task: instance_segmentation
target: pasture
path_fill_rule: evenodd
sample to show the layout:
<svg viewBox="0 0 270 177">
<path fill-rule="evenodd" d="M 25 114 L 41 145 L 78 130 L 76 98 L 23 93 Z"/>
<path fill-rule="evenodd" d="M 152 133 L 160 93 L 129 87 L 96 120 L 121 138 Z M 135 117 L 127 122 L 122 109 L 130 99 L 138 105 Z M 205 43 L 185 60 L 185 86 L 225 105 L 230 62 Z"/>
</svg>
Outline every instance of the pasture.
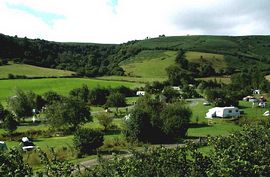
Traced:
<svg viewBox="0 0 270 177">
<path fill-rule="evenodd" d="M 213 68 L 217 71 L 219 71 L 221 69 L 225 69 L 227 66 L 227 64 L 225 60 L 224 59 L 224 55 L 211 53 L 199 52 L 190 51 L 185 53 L 186 57 L 186 58 L 189 62 L 196 63 L 200 64 L 200 65 L 204 64 L 208 64 L 212 65 Z"/>
<path fill-rule="evenodd" d="M 157 80 L 162 79 L 166 79 L 167 77 L 166 71 L 165 69 L 169 66 L 175 63 L 175 57 L 177 52 L 175 51 L 158 50 L 154 51 L 150 50 L 146 50 L 141 52 L 136 56 L 132 58 L 131 58 L 124 62 L 120 64 L 121 66 L 124 70 L 126 75 L 129 76 L 141 78 L 152 79 L 152 80 L 157 79 Z"/>
<path fill-rule="evenodd" d="M 76 73 L 74 72 L 48 68 L 35 66 L 26 64 L 15 64 L 11 62 L 10 61 L 8 65 L 0 66 L 0 78 L 8 78 L 9 73 L 10 74 L 17 75 L 23 75 L 29 77 L 56 77 L 71 76 Z"/>
<path fill-rule="evenodd" d="M 5 99 L 13 94 L 15 89 L 18 88 L 23 90 L 30 91 L 30 90 L 38 94 L 42 94 L 48 91 L 55 91 L 59 93 L 59 94 L 66 95 L 68 94 L 70 90 L 80 87 L 84 84 L 86 84 L 90 89 L 96 87 L 100 86 L 101 87 L 117 87 L 123 85 L 130 88 L 139 87 L 143 85 L 143 84 L 119 81 L 109 81 L 93 79 L 81 78 L 51 78 L 47 79 L 24 79 L 4 80 L 0 80 L 0 102 L 3 102 L 7 100 Z"/>
</svg>

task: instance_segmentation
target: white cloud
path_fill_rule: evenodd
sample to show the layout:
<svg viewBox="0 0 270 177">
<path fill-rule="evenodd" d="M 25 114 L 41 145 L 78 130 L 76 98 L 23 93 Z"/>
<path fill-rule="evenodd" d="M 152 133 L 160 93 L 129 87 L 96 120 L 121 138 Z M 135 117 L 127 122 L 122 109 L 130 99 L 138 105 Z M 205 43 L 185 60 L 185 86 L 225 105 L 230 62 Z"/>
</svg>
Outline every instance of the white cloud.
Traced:
<svg viewBox="0 0 270 177">
<path fill-rule="evenodd" d="M 0 0 L 0 33 L 12 35 L 17 35 L 22 37 L 26 36 L 30 38 L 40 38 L 49 40 L 60 41 L 96 42 L 101 43 L 118 43 L 125 42 L 129 40 L 142 39 L 148 36 L 153 37 L 160 35 L 158 34 L 173 35 L 200 34 L 220 34 L 237 35 L 260 34 L 265 34 L 269 33 L 269 20 L 270 15 L 267 8 L 269 4 L 267 0 L 259 0 L 255 1 L 241 0 L 236 1 L 230 0 L 188 0 L 190 1 L 179 0 L 118 0 L 117 5 L 113 5 L 110 0 L 11 0 Z M 7 7 L 6 3 L 18 5 L 23 5 L 37 11 L 63 16 L 66 18 L 60 19 L 55 19 L 52 26 L 43 20 L 26 11 Z"/>
</svg>

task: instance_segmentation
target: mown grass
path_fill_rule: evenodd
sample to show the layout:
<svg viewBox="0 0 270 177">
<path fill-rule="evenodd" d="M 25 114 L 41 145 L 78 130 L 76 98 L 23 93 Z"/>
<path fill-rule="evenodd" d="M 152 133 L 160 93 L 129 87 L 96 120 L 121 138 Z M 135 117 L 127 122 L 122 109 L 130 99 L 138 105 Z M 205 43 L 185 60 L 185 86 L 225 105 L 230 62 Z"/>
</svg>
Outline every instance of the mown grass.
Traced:
<svg viewBox="0 0 270 177">
<path fill-rule="evenodd" d="M 143 85 L 141 84 L 128 82 L 118 81 L 109 81 L 92 79 L 82 78 L 51 78 L 49 79 L 27 79 L 5 80 L 0 80 L 0 102 L 5 102 L 7 98 L 8 97 L 13 95 L 14 94 L 14 90 L 17 88 L 27 91 L 32 91 L 38 94 L 42 94 L 50 90 L 58 92 L 59 94 L 66 95 L 68 94 L 70 90 L 80 87 L 84 84 L 88 85 L 89 89 L 100 86 L 103 87 L 117 87 L 123 85 L 130 88 L 139 87 Z"/>
<path fill-rule="evenodd" d="M 23 75 L 29 77 L 56 77 L 67 76 L 71 76 L 76 73 L 74 72 L 48 68 L 41 67 L 25 64 L 17 64 L 9 63 L 8 65 L 0 66 L 0 78 L 8 78 L 8 74 L 19 75 Z"/>
<path fill-rule="evenodd" d="M 126 76 L 130 76 L 142 78 L 154 78 L 161 79 L 159 78 L 166 79 L 167 77 L 166 71 L 165 69 L 169 66 L 175 63 L 175 57 L 177 52 L 173 51 L 157 50 L 154 51 L 150 50 L 141 51 L 138 55 L 133 58 L 128 59 L 128 60 L 121 64 L 121 66 L 125 71 Z"/>
</svg>

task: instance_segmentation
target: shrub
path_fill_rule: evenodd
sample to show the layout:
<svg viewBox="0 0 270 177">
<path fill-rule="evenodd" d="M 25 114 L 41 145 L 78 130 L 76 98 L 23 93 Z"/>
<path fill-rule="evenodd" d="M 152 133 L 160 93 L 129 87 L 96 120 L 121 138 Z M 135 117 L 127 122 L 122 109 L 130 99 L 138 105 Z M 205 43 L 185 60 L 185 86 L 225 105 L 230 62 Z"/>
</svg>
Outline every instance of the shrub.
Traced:
<svg viewBox="0 0 270 177">
<path fill-rule="evenodd" d="M 109 129 L 107 128 L 110 128 L 111 124 L 112 124 L 113 118 L 109 113 L 102 113 L 98 115 L 97 114 L 97 118 L 100 125 L 101 124 L 104 128 L 105 131 Z"/>
<path fill-rule="evenodd" d="M 121 107 L 126 106 L 125 97 L 124 95 L 118 92 L 112 92 L 108 97 L 106 105 L 108 106 L 115 107 Z"/>
<path fill-rule="evenodd" d="M 90 154 L 94 152 L 92 151 L 103 145 L 104 137 L 103 138 L 103 133 L 100 131 L 83 128 L 79 129 L 78 129 L 74 135 L 74 139 L 73 140 L 75 148 L 79 151 L 79 155 L 86 154 Z"/>
<path fill-rule="evenodd" d="M 169 139 L 174 139 L 176 138 L 185 136 L 185 135 L 187 131 L 189 122 L 190 122 L 190 118 L 192 113 L 190 109 L 186 107 L 182 104 L 178 102 L 177 102 L 164 107 L 166 108 L 162 111 L 161 115 L 163 122 L 162 129 L 164 133 L 167 137 Z"/>
</svg>

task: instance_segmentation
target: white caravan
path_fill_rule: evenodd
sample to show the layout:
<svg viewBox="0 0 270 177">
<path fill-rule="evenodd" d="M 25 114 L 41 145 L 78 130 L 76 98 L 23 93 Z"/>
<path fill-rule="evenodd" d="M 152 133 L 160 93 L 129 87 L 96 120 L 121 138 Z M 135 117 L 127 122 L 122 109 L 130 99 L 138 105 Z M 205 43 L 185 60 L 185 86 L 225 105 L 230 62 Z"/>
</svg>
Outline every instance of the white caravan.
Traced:
<svg viewBox="0 0 270 177">
<path fill-rule="evenodd" d="M 230 106 L 232 107 L 217 107 L 209 109 L 209 110 L 206 114 L 206 118 L 212 118 L 217 117 L 221 118 L 234 117 L 238 117 L 240 116 L 240 112 L 238 108 L 236 107 Z"/>
</svg>

